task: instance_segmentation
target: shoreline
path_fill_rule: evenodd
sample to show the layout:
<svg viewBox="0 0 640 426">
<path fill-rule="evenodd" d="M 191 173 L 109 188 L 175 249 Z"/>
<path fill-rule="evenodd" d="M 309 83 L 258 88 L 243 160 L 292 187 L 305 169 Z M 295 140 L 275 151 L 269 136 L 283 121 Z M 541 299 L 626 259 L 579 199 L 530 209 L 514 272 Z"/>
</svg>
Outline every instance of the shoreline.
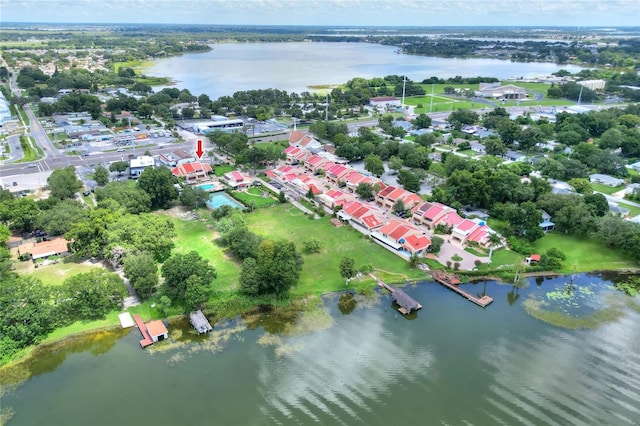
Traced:
<svg viewBox="0 0 640 426">
<path fill-rule="evenodd" d="M 60 336 L 50 340 L 46 339 L 37 345 L 26 348 L 17 357 L 0 366 L 0 372 L 15 368 L 21 364 L 29 361 L 37 350 L 86 335 L 120 329 L 120 324 L 111 324 L 74 332 L 69 334 Z M 300 313 L 314 305 L 308 303 L 310 298 L 316 298 L 320 302 L 324 297 L 349 292 L 365 292 L 377 290 L 377 285 L 373 283 L 370 290 L 362 289 L 348 288 L 326 292 L 319 295 L 308 294 L 300 295 L 290 299 L 283 308 L 295 308 Z M 248 315 L 265 304 L 258 303 L 240 312 L 219 316 L 216 312 L 206 309 L 202 311 L 215 317 L 215 324 L 221 321 L 230 320 L 239 316 Z M 522 278 L 549 277 L 556 277 L 566 275 L 571 275 L 571 273 L 560 273 L 552 271 L 539 271 L 521 274 Z M 461 284 L 476 283 L 483 280 L 495 281 L 499 283 L 508 283 L 504 278 L 490 275 L 467 277 L 472 279 Z M 625 268 L 620 270 L 580 271 L 574 273 L 603 273 L 636 274 L 640 273 L 640 268 L 634 269 Z M 389 284 L 401 287 L 418 284 L 422 282 L 429 282 L 427 274 L 423 279 L 404 279 L 397 281 L 389 282 Z M 164 318 L 165 321 L 172 322 L 188 317 L 187 313 Z M 458 271 L 459 275 L 464 275 L 463 271 Z M 277 305 L 269 305 L 273 307 L 281 307 Z"/>
</svg>

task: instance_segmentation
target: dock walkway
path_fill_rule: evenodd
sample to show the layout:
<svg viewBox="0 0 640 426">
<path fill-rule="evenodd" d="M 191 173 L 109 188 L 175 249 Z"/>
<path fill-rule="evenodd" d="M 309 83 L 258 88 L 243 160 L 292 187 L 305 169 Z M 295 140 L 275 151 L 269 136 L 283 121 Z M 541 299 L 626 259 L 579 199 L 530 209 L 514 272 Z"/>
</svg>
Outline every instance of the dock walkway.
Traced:
<svg viewBox="0 0 640 426">
<path fill-rule="evenodd" d="M 154 343 L 152 339 L 149 334 L 146 326 L 139 315 L 135 313 L 134 318 L 135 322 L 143 337 L 143 338 L 140 342 L 141 347 L 144 348 Z"/>
<path fill-rule="evenodd" d="M 199 334 L 208 332 L 214 329 L 213 328 L 201 310 L 198 310 L 190 313 L 190 322 Z"/>
<path fill-rule="evenodd" d="M 490 296 L 486 295 L 479 298 L 464 290 L 459 287 L 460 281 L 457 277 L 452 274 L 440 271 L 431 271 L 431 274 L 434 280 L 439 283 L 461 295 L 477 305 L 483 307 L 483 308 L 493 302 L 493 300 Z"/>
<path fill-rule="evenodd" d="M 377 283 L 380 287 L 386 289 L 392 296 L 392 297 L 399 306 L 398 311 L 404 315 L 408 315 L 410 312 L 415 311 L 422 309 L 422 305 L 415 300 L 407 294 L 402 290 L 398 288 L 394 288 L 385 283 L 374 275 L 370 273 L 370 275 Z"/>
</svg>

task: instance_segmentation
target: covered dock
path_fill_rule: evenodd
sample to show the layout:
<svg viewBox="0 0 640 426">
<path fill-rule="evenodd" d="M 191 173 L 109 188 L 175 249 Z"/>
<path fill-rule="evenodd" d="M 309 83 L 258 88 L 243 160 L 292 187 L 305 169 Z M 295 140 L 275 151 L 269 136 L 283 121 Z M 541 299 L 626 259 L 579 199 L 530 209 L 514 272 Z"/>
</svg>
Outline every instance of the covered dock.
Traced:
<svg viewBox="0 0 640 426">
<path fill-rule="evenodd" d="M 190 313 L 190 322 L 199 334 L 205 333 L 213 330 L 213 328 L 201 310 L 198 310 Z"/>
<path fill-rule="evenodd" d="M 399 306 L 398 311 L 404 315 L 407 315 L 413 311 L 416 311 L 422 309 L 422 305 L 415 300 L 402 290 L 398 288 L 394 288 L 385 283 L 372 274 L 371 277 L 375 279 L 378 285 L 382 288 L 386 289 L 391 295 L 394 300 Z"/>
</svg>

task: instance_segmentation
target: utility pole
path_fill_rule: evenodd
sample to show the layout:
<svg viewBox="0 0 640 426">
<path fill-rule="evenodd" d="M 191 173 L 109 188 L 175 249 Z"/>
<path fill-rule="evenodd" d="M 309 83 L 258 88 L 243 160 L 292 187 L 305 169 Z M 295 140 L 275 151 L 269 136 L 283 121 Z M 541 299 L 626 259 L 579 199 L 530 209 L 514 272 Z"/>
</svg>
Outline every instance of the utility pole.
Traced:
<svg viewBox="0 0 640 426">
<path fill-rule="evenodd" d="M 433 103 L 434 91 L 434 84 L 432 84 L 432 90 L 430 104 L 430 111 L 429 111 L 431 114 L 432 110 Z"/>
<path fill-rule="evenodd" d="M 325 121 L 328 122 L 328 93 L 326 94 L 325 109 Z"/>
<path fill-rule="evenodd" d="M 578 104 L 579 106 L 581 103 L 581 99 L 584 86 L 582 85 L 581 84 L 581 88 L 579 93 Z"/>
<path fill-rule="evenodd" d="M 402 99 L 401 105 L 402 103 L 403 113 L 404 111 L 405 92 L 406 88 L 406 76 L 405 74 L 403 81 Z"/>
</svg>

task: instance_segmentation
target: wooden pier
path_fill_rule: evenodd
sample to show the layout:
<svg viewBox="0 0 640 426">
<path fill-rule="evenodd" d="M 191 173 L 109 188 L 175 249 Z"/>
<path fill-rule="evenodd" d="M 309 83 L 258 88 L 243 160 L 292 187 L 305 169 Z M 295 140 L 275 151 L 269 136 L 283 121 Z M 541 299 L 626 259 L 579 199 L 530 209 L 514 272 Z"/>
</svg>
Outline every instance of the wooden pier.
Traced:
<svg viewBox="0 0 640 426">
<path fill-rule="evenodd" d="M 374 274 L 369 275 L 374 279 L 381 288 L 388 290 L 392 297 L 399 306 L 398 311 L 404 315 L 407 315 L 413 311 L 416 311 L 422 309 L 422 305 L 416 301 L 407 294 L 402 290 L 398 288 L 394 288 L 385 283 L 381 280 L 376 277 Z"/>
<path fill-rule="evenodd" d="M 201 310 L 198 310 L 190 313 L 190 322 L 199 334 L 208 332 L 214 329 L 213 328 Z"/>
<path fill-rule="evenodd" d="M 486 295 L 479 298 L 464 290 L 459 287 L 460 281 L 455 275 L 446 272 L 440 271 L 429 271 L 434 280 L 439 283 L 461 295 L 477 305 L 483 307 L 483 308 L 493 302 L 493 300 L 490 296 Z"/>
<path fill-rule="evenodd" d="M 135 313 L 134 318 L 135 322 L 143 337 L 143 338 L 140 342 L 141 347 L 144 348 L 154 343 L 154 342 L 149 334 L 149 333 L 146 326 L 139 315 Z"/>
</svg>

